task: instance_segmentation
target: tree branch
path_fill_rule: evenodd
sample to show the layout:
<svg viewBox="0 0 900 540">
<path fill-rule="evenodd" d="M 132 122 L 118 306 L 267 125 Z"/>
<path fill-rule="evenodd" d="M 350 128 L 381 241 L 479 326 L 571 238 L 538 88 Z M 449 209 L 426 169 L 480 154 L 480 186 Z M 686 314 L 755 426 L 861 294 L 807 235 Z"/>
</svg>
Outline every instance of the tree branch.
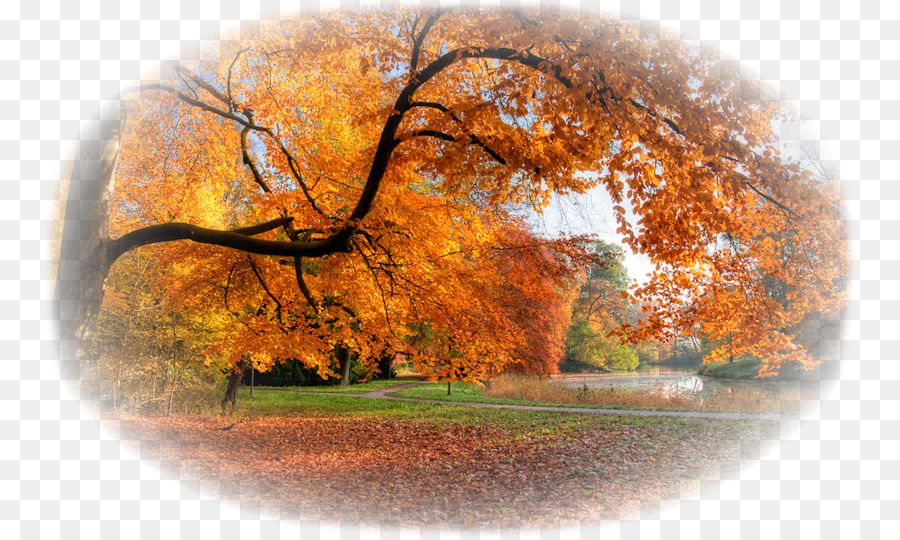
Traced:
<svg viewBox="0 0 900 540">
<path fill-rule="evenodd" d="M 416 73 L 418 62 L 421 52 L 421 48 L 423 44 L 424 40 L 434 23 L 444 14 L 439 8 L 435 13 L 428 18 L 421 29 L 418 34 L 414 36 L 413 48 L 411 53 L 410 66 L 410 73 L 414 75 Z M 415 28 L 413 30 L 415 33 Z"/>
<path fill-rule="evenodd" d="M 305 280 L 302 268 L 302 257 L 295 257 L 294 260 L 296 281 L 299 289 L 309 305 L 310 305 L 317 314 L 320 310 L 318 302 L 315 299 Z"/>
<path fill-rule="evenodd" d="M 259 270 L 251 257 L 248 254 L 248 260 L 252 270 L 260 284 L 268 295 L 276 304 L 276 311 L 278 322 L 283 324 L 282 315 L 282 304 L 274 294 L 270 290 L 264 280 Z"/>
<path fill-rule="evenodd" d="M 446 114 L 456 123 L 462 126 L 463 131 L 467 131 L 461 119 L 451 112 L 450 109 L 442 104 L 434 102 L 414 102 L 410 108 L 418 107 L 431 108 L 438 110 Z M 475 134 L 467 133 L 469 137 L 470 143 L 480 147 L 493 158 L 498 162 L 503 165 L 507 164 L 506 160 L 495 151 L 489 147 Z M 411 135 L 412 136 L 427 135 L 436 136 L 445 140 L 457 142 L 458 140 L 442 133 L 426 130 L 422 130 Z M 398 144 L 406 139 L 402 136 L 397 141 Z"/>
<path fill-rule="evenodd" d="M 267 131 L 268 129 L 254 124 L 230 112 L 224 111 L 186 94 L 169 86 L 158 83 L 150 83 L 141 85 L 123 90 L 123 96 L 132 93 L 153 90 L 160 90 L 172 94 L 185 103 L 189 104 L 222 117 L 236 122 L 246 127 L 259 131 Z"/>
<path fill-rule="evenodd" d="M 109 266 L 120 256 L 130 250 L 145 245 L 180 240 L 189 240 L 199 243 L 223 246 L 262 255 L 301 256 L 317 257 L 347 250 L 353 230 L 349 228 L 342 229 L 326 239 L 289 242 L 257 239 L 250 236 L 280 227 L 290 222 L 293 218 L 283 217 L 257 226 L 232 230 L 216 230 L 183 223 L 170 223 L 154 225 L 133 231 L 115 240 L 108 240 L 101 245 L 103 261 Z"/>
<path fill-rule="evenodd" d="M 230 312 L 234 317 L 246 327 L 250 330 L 250 326 L 241 318 L 239 314 L 231 309 L 228 303 L 228 293 L 231 284 L 231 280 L 236 268 L 236 265 L 233 265 L 230 270 L 225 286 L 224 291 L 224 303 L 226 310 Z"/>
<path fill-rule="evenodd" d="M 288 224 L 293 221 L 293 217 L 282 217 L 256 225 L 248 227 L 236 229 L 232 229 L 231 232 L 248 236 L 254 236 L 277 228 Z"/>
</svg>

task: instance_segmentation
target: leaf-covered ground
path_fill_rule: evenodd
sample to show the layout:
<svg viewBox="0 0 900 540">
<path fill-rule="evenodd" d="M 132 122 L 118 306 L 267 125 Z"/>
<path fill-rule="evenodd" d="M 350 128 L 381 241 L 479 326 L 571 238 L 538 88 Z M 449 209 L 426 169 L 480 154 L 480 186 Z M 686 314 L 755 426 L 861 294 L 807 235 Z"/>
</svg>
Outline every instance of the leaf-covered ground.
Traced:
<svg viewBox="0 0 900 540">
<path fill-rule="evenodd" d="M 523 411 L 522 422 L 486 421 L 477 424 L 384 417 L 378 418 L 332 414 L 305 416 L 239 418 L 231 430 L 218 430 L 233 421 L 206 415 L 120 419 L 122 439 L 138 442 L 142 457 L 175 469 L 183 480 L 195 481 L 224 499 L 261 502 L 261 507 L 287 517 L 352 522 L 377 522 L 383 526 L 422 527 L 494 528 L 557 525 L 582 520 L 618 519 L 633 516 L 643 507 L 658 508 L 659 504 L 736 474 L 741 460 L 755 457 L 763 440 L 777 437 L 778 424 L 756 422 L 557 414 L 529 424 Z"/>
</svg>

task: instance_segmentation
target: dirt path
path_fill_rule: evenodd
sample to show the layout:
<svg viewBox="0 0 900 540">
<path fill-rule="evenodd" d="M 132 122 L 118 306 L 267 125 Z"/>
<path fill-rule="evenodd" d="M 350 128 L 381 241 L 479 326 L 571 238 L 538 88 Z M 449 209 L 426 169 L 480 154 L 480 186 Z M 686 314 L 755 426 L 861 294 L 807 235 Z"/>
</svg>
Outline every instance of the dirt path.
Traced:
<svg viewBox="0 0 900 540">
<path fill-rule="evenodd" d="M 558 412 L 589 414 L 671 417 L 723 419 L 732 420 L 787 420 L 796 418 L 796 415 L 773 413 L 728 412 L 631 409 L 598 408 L 505 404 L 459 401 L 435 400 L 394 396 L 389 394 L 399 391 L 430 383 L 426 381 L 418 381 L 387 387 L 378 390 L 362 393 L 313 392 L 269 389 L 267 390 L 306 394 L 333 395 L 371 399 L 378 399 L 435 404 L 452 404 L 475 407 Z"/>
</svg>

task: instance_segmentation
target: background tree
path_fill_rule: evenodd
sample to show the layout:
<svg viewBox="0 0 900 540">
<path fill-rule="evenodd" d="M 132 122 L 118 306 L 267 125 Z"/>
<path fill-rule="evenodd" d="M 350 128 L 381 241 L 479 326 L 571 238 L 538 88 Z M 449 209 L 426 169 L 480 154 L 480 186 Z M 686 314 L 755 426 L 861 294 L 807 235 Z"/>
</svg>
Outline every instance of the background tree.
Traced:
<svg viewBox="0 0 900 540">
<path fill-rule="evenodd" d="M 572 321 L 567 330 L 565 356 L 568 369 L 580 369 L 587 368 L 607 370 L 618 369 L 635 369 L 638 364 L 638 355 L 631 345 L 622 342 L 619 336 L 613 334 L 628 318 L 628 302 L 626 292 L 629 280 L 624 263 L 624 253 L 621 247 L 602 241 L 594 243 L 594 261 L 587 269 L 572 307 Z"/>
</svg>

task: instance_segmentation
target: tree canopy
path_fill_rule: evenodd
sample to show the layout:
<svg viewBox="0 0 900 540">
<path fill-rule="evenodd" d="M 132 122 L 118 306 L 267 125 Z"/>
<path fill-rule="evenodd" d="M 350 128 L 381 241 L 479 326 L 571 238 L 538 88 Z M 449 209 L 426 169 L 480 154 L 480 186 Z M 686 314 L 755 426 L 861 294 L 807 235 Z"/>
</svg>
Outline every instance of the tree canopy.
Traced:
<svg viewBox="0 0 900 540">
<path fill-rule="evenodd" d="M 554 195 L 578 194 L 601 185 L 611 195 L 619 232 L 628 248 L 647 256 L 657 269 L 644 284 L 628 289 L 631 300 L 658 307 L 639 325 L 620 329 L 623 340 L 698 333 L 731 338 L 709 355 L 713 361 L 738 352 L 763 358 L 762 376 L 775 372 L 785 360 L 810 366 L 812 360 L 788 332 L 808 314 L 839 309 L 846 260 L 837 186 L 820 181 L 782 153 L 776 127 L 794 118 L 784 106 L 710 53 L 612 19 L 584 20 L 580 14 L 458 9 L 340 12 L 266 25 L 168 64 L 124 94 L 127 121 L 123 127 L 108 222 L 99 224 L 84 271 L 103 281 L 117 257 L 142 245 L 165 243 L 158 255 L 181 270 L 170 292 L 184 308 L 214 304 L 232 315 L 232 330 L 218 345 L 235 361 L 249 350 L 275 358 L 302 355 L 310 365 L 333 370 L 335 350 L 347 349 L 365 359 L 400 350 L 437 378 L 476 378 L 530 358 L 561 354 L 562 332 L 556 308 L 576 272 L 594 260 L 587 237 L 536 237 L 521 218 L 523 206 L 540 213 Z M 98 293 L 79 300 L 86 327 L 99 309 Z M 766 278 L 786 285 L 774 299 Z M 101 174 L 82 182 L 113 182 Z"/>
</svg>

